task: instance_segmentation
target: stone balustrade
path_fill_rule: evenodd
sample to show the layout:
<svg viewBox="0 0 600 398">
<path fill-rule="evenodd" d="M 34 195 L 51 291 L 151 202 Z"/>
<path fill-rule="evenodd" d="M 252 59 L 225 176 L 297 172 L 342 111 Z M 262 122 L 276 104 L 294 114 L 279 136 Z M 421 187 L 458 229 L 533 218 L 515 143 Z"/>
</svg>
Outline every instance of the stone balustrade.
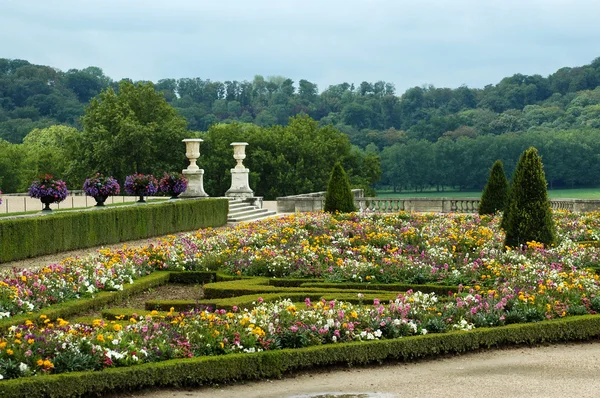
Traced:
<svg viewBox="0 0 600 398">
<path fill-rule="evenodd" d="M 353 190 L 355 205 L 359 212 L 393 212 L 404 211 L 450 213 L 478 213 L 480 198 L 404 198 L 382 197 L 363 197 L 363 190 Z M 281 213 L 316 211 L 323 210 L 325 199 L 325 192 L 316 192 L 314 193 L 277 198 L 277 210 Z M 600 210 L 600 200 L 562 199 L 551 199 L 550 203 L 553 210 L 566 210 L 580 212 L 595 211 Z"/>
</svg>

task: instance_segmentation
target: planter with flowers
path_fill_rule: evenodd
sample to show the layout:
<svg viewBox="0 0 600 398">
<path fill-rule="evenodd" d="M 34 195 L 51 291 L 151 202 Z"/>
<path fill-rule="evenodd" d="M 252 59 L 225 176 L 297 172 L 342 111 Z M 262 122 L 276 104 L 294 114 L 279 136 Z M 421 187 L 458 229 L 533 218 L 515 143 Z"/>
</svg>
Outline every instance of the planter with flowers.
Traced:
<svg viewBox="0 0 600 398">
<path fill-rule="evenodd" d="M 175 199 L 182 193 L 186 191 L 188 183 L 186 178 L 180 173 L 175 172 L 169 173 L 165 172 L 163 176 L 159 182 L 159 190 L 163 193 L 170 195 L 171 199 Z"/>
<path fill-rule="evenodd" d="M 83 185 L 83 189 L 86 195 L 91 196 L 96 200 L 96 206 L 104 206 L 104 203 L 109 196 L 118 195 L 120 192 L 120 186 L 117 181 L 117 180 L 112 177 L 106 177 L 99 173 L 96 173 L 95 175 L 87 179 L 86 180 Z"/>
<path fill-rule="evenodd" d="M 45 206 L 42 211 L 51 211 L 50 204 L 53 203 L 57 203 L 65 200 L 69 193 L 65 182 L 61 180 L 56 179 L 51 175 L 47 174 L 44 176 L 40 177 L 32 183 L 28 192 L 30 197 L 40 199 Z"/>
<path fill-rule="evenodd" d="M 125 183 L 124 187 L 126 192 L 131 195 L 139 196 L 138 203 L 145 203 L 144 196 L 150 196 L 155 194 L 158 190 L 158 182 L 154 176 L 150 174 L 146 175 L 142 174 L 134 174 L 126 177 Z"/>
</svg>

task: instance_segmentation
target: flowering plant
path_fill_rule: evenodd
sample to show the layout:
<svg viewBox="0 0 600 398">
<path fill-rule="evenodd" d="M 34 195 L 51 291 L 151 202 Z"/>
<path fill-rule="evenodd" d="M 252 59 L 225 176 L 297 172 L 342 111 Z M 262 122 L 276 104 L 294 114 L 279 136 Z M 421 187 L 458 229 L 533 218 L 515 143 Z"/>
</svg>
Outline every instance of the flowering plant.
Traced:
<svg viewBox="0 0 600 398">
<path fill-rule="evenodd" d="M 43 199 L 49 202 L 60 202 L 66 199 L 69 193 L 65 181 L 55 179 L 52 175 L 47 174 L 33 181 L 33 182 L 29 189 L 29 196 L 33 198 Z"/>
<path fill-rule="evenodd" d="M 187 188 L 187 179 L 180 173 L 175 172 L 171 173 L 165 173 L 159 182 L 159 188 L 161 192 L 166 193 L 174 197 L 184 192 Z"/>
<path fill-rule="evenodd" d="M 126 192 L 131 195 L 141 196 L 148 195 L 153 195 L 157 192 L 158 188 L 158 183 L 155 177 L 150 174 L 146 175 L 142 174 L 134 174 L 126 177 L 125 183 L 124 187 Z"/>
<path fill-rule="evenodd" d="M 93 177 L 86 179 L 83 185 L 83 189 L 86 195 L 94 197 L 101 196 L 108 197 L 106 196 L 117 195 L 120 193 L 120 186 L 117 181 L 117 180 L 112 177 L 106 177 L 99 173 L 96 173 Z"/>
<path fill-rule="evenodd" d="M 2 198 L 0 198 L 0 204 L 2 204 Z M 0 196 L 2 193 L 2 191 L 0 191 Z"/>
</svg>

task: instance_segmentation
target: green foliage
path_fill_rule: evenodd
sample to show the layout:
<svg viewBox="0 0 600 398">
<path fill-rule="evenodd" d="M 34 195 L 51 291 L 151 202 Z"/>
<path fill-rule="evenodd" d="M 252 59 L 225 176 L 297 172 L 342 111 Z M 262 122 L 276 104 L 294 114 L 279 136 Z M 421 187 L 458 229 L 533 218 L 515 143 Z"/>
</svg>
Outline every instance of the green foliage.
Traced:
<svg viewBox="0 0 600 398">
<path fill-rule="evenodd" d="M 529 241 L 534 241 L 550 245 L 555 241 L 556 232 L 546 188 L 546 181 L 541 160 L 535 148 L 531 147 L 522 154 L 514 174 L 506 208 L 501 224 L 506 234 L 505 245 L 511 247 L 522 245 Z"/>
<path fill-rule="evenodd" d="M 493 214 L 499 211 L 503 211 L 505 208 L 508 194 L 509 184 L 504 171 L 502 161 L 497 160 L 492 167 L 488 181 L 483 191 L 478 211 L 480 215 L 487 214 Z"/>
<path fill-rule="evenodd" d="M 89 174 L 90 170 L 113 176 L 122 182 L 127 175 L 138 173 L 160 175 L 167 170 L 178 170 L 185 166 L 185 145 L 181 142 L 187 135 L 186 121 L 167 103 L 162 95 L 156 92 L 152 83 L 135 84 L 125 80 L 120 82 L 118 92 L 109 87 L 91 101 L 82 120 L 84 128 L 81 144 L 76 157 L 80 160 L 80 169 L 84 176 Z"/>
<path fill-rule="evenodd" d="M 336 163 L 333 168 L 327 189 L 325 200 L 324 210 L 331 213 L 339 212 L 346 213 L 355 211 L 354 199 L 346 173 L 340 163 Z"/>
<path fill-rule="evenodd" d="M 224 199 L 204 199 L 200 200 L 180 200 L 155 204 L 126 206 L 59 213 L 35 217 L 0 220 L 0 263 L 59 252 L 156 236 L 177 232 L 195 230 L 200 228 L 220 226 L 226 224 L 228 209 L 228 201 Z"/>
</svg>

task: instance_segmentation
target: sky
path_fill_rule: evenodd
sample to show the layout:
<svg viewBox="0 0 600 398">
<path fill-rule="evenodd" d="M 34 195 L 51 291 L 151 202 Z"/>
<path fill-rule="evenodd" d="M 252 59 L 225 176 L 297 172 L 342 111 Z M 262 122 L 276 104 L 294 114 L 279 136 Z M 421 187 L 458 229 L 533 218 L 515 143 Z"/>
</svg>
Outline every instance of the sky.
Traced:
<svg viewBox="0 0 600 398">
<path fill-rule="evenodd" d="M 302 79 L 318 84 L 319 92 L 334 84 L 383 81 L 393 83 L 399 95 L 410 87 L 428 85 L 455 88 L 464 85 L 474 88 L 481 88 L 516 73 L 547 76 L 562 67 L 573 67 L 588 64 L 600 55 L 600 1 L 588 0 L 302 0 L 0 0 L 0 58 L 23 59 L 35 64 L 48 65 L 64 71 L 97 65 L 113 80 L 125 79 L 157 81 L 166 78 L 197 77 L 214 81 L 252 80 L 255 75 L 289 77 L 297 84 Z"/>
</svg>

